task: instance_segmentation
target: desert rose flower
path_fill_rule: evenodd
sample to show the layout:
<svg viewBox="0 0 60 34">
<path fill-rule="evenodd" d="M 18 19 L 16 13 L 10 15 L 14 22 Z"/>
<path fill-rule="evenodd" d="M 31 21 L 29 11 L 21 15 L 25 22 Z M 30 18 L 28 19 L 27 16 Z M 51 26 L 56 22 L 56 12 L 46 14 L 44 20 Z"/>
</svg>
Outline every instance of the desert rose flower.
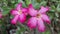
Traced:
<svg viewBox="0 0 60 34">
<path fill-rule="evenodd" d="M 0 11 L 0 20 L 2 17 L 2 13 Z"/>
<path fill-rule="evenodd" d="M 39 10 L 35 10 L 32 5 L 31 3 L 29 6 L 29 12 L 28 12 L 31 17 L 28 21 L 28 23 L 27 24 L 30 29 L 36 28 L 37 27 L 39 31 L 44 32 L 45 31 L 45 27 L 44 22 L 48 23 L 49 24 L 50 24 L 50 20 L 48 16 L 47 17 L 46 12 L 50 9 L 47 7 L 41 6 L 41 9 Z"/>
<path fill-rule="evenodd" d="M 27 12 L 27 8 L 23 8 L 22 5 L 22 3 L 18 3 L 20 4 L 17 4 L 16 8 L 11 10 L 11 13 L 14 17 L 11 22 L 12 24 L 16 24 L 17 21 L 21 21 L 19 22 L 24 23 L 26 19 Z"/>
</svg>

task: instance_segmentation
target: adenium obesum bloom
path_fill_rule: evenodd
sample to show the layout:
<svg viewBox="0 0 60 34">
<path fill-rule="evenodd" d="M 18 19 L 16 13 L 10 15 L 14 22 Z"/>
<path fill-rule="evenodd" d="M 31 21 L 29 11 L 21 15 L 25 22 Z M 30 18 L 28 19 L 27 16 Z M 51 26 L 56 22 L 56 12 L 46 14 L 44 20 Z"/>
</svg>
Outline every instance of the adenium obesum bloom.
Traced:
<svg viewBox="0 0 60 34">
<path fill-rule="evenodd" d="M 2 13 L 0 11 L 0 20 L 2 17 Z"/>
<path fill-rule="evenodd" d="M 17 4 L 16 8 L 11 10 L 11 13 L 14 17 L 11 22 L 12 24 L 16 24 L 17 20 L 18 21 L 22 23 L 24 23 L 26 19 L 27 12 L 27 8 L 23 8 L 22 5 L 22 3 L 18 3 L 20 4 Z"/>
<path fill-rule="evenodd" d="M 46 13 L 49 9 L 49 7 L 47 7 L 41 6 L 40 10 L 35 10 L 32 5 L 31 3 L 28 8 L 29 8 L 29 12 L 28 12 L 31 17 L 28 21 L 28 23 L 27 24 L 30 29 L 36 28 L 37 27 L 39 31 L 44 32 L 45 31 L 45 27 L 44 22 L 48 23 L 49 24 L 50 24 L 50 20 L 48 16 L 47 17 Z"/>
</svg>

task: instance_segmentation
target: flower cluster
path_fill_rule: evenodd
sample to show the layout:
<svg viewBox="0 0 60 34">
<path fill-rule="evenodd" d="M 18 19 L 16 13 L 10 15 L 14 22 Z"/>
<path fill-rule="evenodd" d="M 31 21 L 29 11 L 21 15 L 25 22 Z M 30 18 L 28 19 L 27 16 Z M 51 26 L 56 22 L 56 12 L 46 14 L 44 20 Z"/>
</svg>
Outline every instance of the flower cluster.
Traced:
<svg viewBox="0 0 60 34">
<path fill-rule="evenodd" d="M 29 4 L 29 7 L 28 8 L 24 8 L 22 7 L 22 3 L 18 3 L 20 4 L 17 4 L 16 8 L 11 10 L 11 13 L 14 17 L 11 21 L 12 24 L 16 24 L 17 20 L 18 21 L 22 23 L 24 23 L 25 22 L 27 17 L 25 16 L 28 16 L 28 13 L 31 17 L 28 19 L 27 24 L 30 29 L 33 29 L 37 27 L 39 31 L 43 32 L 44 30 L 45 32 L 45 27 L 44 22 L 47 22 L 45 23 L 50 24 L 51 23 L 49 18 L 46 14 L 47 11 L 49 11 L 49 7 L 47 7 L 41 6 L 39 10 L 33 9 L 35 8 L 31 5 L 33 4 Z"/>
</svg>

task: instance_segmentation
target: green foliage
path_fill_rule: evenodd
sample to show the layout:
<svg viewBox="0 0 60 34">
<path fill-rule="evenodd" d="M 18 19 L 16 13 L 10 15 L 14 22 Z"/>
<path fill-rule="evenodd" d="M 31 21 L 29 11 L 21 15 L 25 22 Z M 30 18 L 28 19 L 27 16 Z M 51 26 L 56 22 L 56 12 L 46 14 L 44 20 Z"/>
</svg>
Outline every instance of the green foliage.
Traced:
<svg viewBox="0 0 60 34">
<path fill-rule="evenodd" d="M 60 34 L 58 31 L 60 30 L 60 26 L 58 26 L 60 24 L 60 0 L 25 0 L 23 1 L 23 0 L 0 0 L 0 7 L 2 9 L 3 18 L 2 19 L 0 19 L 0 24 L 1 24 L 2 32 L 3 32 L 3 34 L 6 34 L 6 25 L 10 24 L 10 22 L 8 20 L 11 20 L 13 16 L 10 14 L 10 10 L 15 8 L 18 3 L 22 2 L 23 5 L 23 7 L 28 7 L 29 4 L 31 3 L 31 4 L 33 4 L 33 6 L 35 9 L 40 9 L 41 6 L 49 6 L 50 10 L 49 12 L 47 12 L 48 16 L 50 17 L 51 20 L 51 25 L 50 26 L 53 27 L 53 31 L 55 29 L 57 32 L 54 31 L 56 33 L 58 34 L 58 33 Z M 16 34 L 21 34 L 21 32 L 25 32 L 27 28 L 27 30 L 28 30 L 27 26 L 26 27 L 23 27 L 19 24 L 19 26 L 18 25 L 16 25 L 18 29 L 17 31 Z M 48 30 L 40 34 L 51 34 L 51 31 L 50 31 L 51 29 Z M 31 33 L 30 30 L 29 30 L 29 33 Z M 9 15 L 9 16 L 6 16 L 6 15 Z M 10 17 L 7 19 L 7 17 Z M 57 27 L 59 28 L 57 29 Z M 4 17 L 6 17 L 4 18 Z M 25 26 L 25 24 L 24 25 Z M 5 19 L 5 20 L 4 20 Z M 8 22 L 8 23 L 7 23 Z M 59 30 L 58 29 L 59 29 Z"/>
</svg>

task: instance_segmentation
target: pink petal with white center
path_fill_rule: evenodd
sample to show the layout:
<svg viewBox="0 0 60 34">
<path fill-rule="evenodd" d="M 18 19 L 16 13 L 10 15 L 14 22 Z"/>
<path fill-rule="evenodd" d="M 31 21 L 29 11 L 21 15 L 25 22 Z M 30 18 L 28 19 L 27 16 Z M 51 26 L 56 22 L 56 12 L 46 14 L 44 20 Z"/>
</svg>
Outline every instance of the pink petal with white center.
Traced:
<svg viewBox="0 0 60 34">
<path fill-rule="evenodd" d="M 36 17 L 31 17 L 28 21 L 28 23 L 27 24 L 30 29 L 36 28 L 37 22 L 37 21 Z"/>
<path fill-rule="evenodd" d="M 18 15 L 17 15 L 11 20 L 11 24 L 16 24 L 16 23 L 18 19 Z"/>
<path fill-rule="evenodd" d="M 39 13 L 46 13 L 49 9 L 49 7 L 47 7 L 41 6 L 41 10 L 40 8 Z"/>
<path fill-rule="evenodd" d="M 26 15 L 22 13 L 21 15 L 20 15 L 18 20 L 22 23 L 24 23 L 26 20 Z"/>
<path fill-rule="evenodd" d="M 46 14 L 42 14 L 42 19 L 48 24 L 50 24 L 51 23 L 49 18 Z"/>
<path fill-rule="evenodd" d="M 20 4 L 17 4 L 16 8 L 17 10 L 21 10 L 22 6 L 22 3 L 18 3 Z"/>
<path fill-rule="evenodd" d="M 12 9 L 11 12 L 12 15 L 18 15 L 18 11 L 14 9 Z"/>
<path fill-rule="evenodd" d="M 32 5 L 32 4 L 29 5 L 29 9 L 28 13 L 32 16 L 36 16 L 37 14 L 37 10 L 34 9 Z"/>
<path fill-rule="evenodd" d="M 28 14 L 28 8 L 22 8 L 22 12 L 26 15 Z"/>
<path fill-rule="evenodd" d="M 2 13 L 0 11 L 0 18 L 2 18 Z"/>
<path fill-rule="evenodd" d="M 45 26 L 43 21 L 40 17 L 38 20 L 38 30 L 42 32 L 46 31 L 45 30 Z"/>
</svg>

